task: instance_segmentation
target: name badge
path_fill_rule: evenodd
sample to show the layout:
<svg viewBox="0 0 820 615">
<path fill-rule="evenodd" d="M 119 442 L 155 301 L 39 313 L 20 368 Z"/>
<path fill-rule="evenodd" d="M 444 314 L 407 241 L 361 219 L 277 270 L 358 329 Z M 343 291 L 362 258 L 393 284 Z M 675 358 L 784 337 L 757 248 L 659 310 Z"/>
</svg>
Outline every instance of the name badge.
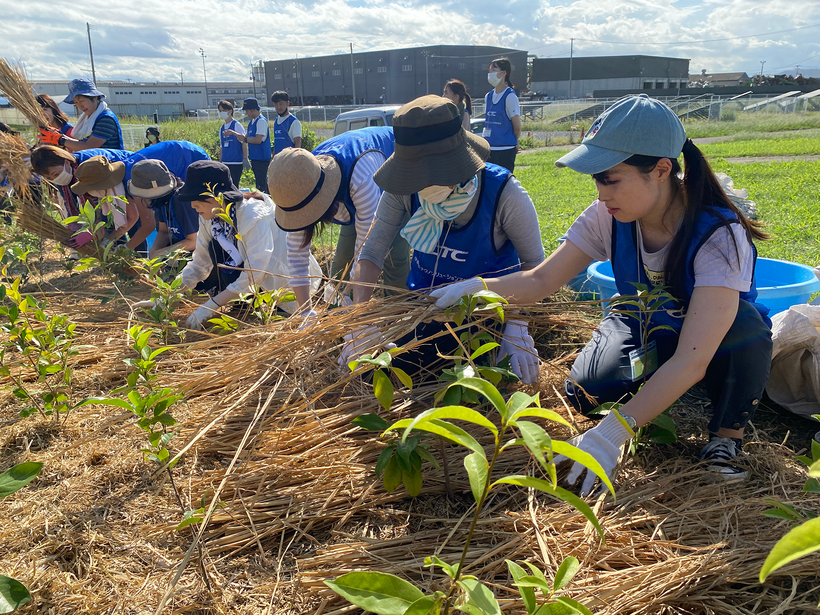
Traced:
<svg viewBox="0 0 820 615">
<path fill-rule="evenodd" d="M 658 366 L 657 346 L 655 341 L 651 341 L 644 350 L 643 347 L 631 351 L 629 354 L 631 373 L 631 380 L 634 382 L 643 378 L 645 373 L 647 377 L 657 370 Z"/>
</svg>

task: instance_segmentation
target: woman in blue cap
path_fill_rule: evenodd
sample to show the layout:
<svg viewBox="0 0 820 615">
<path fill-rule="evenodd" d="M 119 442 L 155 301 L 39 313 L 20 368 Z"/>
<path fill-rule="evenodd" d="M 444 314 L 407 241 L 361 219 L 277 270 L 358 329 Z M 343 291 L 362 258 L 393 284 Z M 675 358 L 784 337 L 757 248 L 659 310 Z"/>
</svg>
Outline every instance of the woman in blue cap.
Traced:
<svg viewBox="0 0 820 615">
<path fill-rule="evenodd" d="M 686 134 L 677 116 L 666 105 L 643 94 L 619 101 L 595 121 L 580 146 L 555 163 L 594 177 L 599 196 L 569 228 L 566 241 L 544 263 L 534 269 L 495 279 L 474 278 L 432 291 L 439 307 L 446 308 L 463 296 L 487 288 L 518 303 L 532 303 L 550 295 L 595 260 L 611 260 L 620 295 L 636 295 L 635 283 L 667 286 L 674 299 L 652 313 L 610 311 L 574 363 L 565 390 L 573 406 L 587 415 L 604 402 L 622 402 L 620 409 L 610 412 L 597 426 L 576 438 L 576 445 L 593 455 L 610 475 L 614 471 L 622 446 L 633 437 L 636 429 L 649 423 L 702 379 L 714 409 L 708 428 L 709 441 L 700 454 L 716 477 L 730 482 L 746 479 L 748 472 L 741 463 L 743 430 L 758 406 L 768 377 L 771 359 L 771 325 L 766 307 L 756 302 L 754 239 L 766 239 L 757 222 L 748 221 L 726 196 L 706 160 Z M 574 483 L 586 468 L 575 463 L 568 478 Z M 589 471 L 581 489 L 590 493 L 596 477 Z M 684 173 L 681 179 L 678 157 L 683 153 Z M 645 344 L 644 332 L 665 324 L 665 328 L 651 331 Z"/>
<path fill-rule="evenodd" d="M 39 135 L 41 143 L 61 146 L 73 152 L 94 148 L 123 149 L 123 139 L 119 122 L 115 114 L 109 110 L 104 100 L 105 95 L 99 91 L 91 80 L 82 78 L 72 80 L 69 84 L 69 93 L 63 103 L 74 104 L 83 114 L 67 136 L 49 128 L 40 128 Z"/>
</svg>

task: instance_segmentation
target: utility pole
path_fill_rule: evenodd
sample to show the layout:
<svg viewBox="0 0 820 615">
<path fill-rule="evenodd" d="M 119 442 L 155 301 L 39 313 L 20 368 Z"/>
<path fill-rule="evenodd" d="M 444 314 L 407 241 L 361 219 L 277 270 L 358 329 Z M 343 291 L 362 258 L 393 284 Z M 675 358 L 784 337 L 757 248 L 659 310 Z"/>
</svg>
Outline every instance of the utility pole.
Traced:
<svg viewBox="0 0 820 615">
<path fill-rule="evenodd" d="M 350 50 L 351 72 L 352 88 L 353 104 L 356 105 L 356 95 L 355 76 L 355 72 L 353 56 L 353 46 L 350 42 Z"/>
<path fill-rule="evenodd" d="M 761 66 L 760 75 L 763 76 L 763 68 L 766 62 L 765 60 L 760 62 L 761 64 Z"/>
<path fill-rule="evenodd" d="M 430 94 L 429 81 L 429 51 L 425 49 L 424 53 L 425 57 L 425 63 L 426 83 L 426 94 Z"/>
<path fill-rule="evenodd" d="M 181 85 L 184 85 L 183 72 L 182 68 L 180 71 L 180 79 Z"/>
<path fill-rule="evenodd" d="M 92 79 L 96 86 L 96 78 L 94 61 L 93 56 L 93 52 L 91 40 L 90 29 L 90 25 L 87 21 L 87 32 L 89 48 L 90 58 L 92 73 Z"/>
<path fill-rule="evenodd" d="M 568 99 L 572 100 L 572 86 L 573 78 L 572 74 L 573 62 L 573 56 L 574 38 L 571 38 L 571 50 L 569 64 L 569 92 Z"/>
<path fill-rule="evenodd" d="M 204 83 L 206 99 L 205 102 L 205 109 L 209 108 L 209 104 L 207 82 L 207 75 L 205 65 L 205 60 L 206 56 L 203 48 L 200 47 L 199 52 L 202 58 L 203 69 Z"/>
</svg>

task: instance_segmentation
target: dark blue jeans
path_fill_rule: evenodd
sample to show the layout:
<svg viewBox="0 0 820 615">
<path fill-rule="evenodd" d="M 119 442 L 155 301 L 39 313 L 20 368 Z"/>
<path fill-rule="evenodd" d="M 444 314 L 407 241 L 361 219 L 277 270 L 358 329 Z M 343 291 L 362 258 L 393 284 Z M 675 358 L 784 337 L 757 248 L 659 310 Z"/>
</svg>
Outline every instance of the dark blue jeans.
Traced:
<svg viewBox="0 0 820 615">
<path fill-rule="evenodd" d="M 708 430 L 714 434 L 721 428 L 742 429 L 754 415 L 769 376 L 772 349 L 771 328 L 750 303 L 740 300 L 737 316 L 709 365 L 703 380 L 713 407 L 713 416 Z M 626 402 L 640 387 L 642 379 L 633 382 L 629 352 L 643 347 L 636 318 L 612 312 L 599 325 L 590 341 L 573 364 L 570 375 L 571 379 L 566 381 L 566 393 L 573 406 L 586 416 L 602 403 L 619 401 Z M 671 358 L 677 348 L 678 336 L 667 331 L 658 331 L 649 338 L 657 344 L 658 367 Z M 580 386 L 595 401 L 590 401 L 579 388 Z"/>
</svg>

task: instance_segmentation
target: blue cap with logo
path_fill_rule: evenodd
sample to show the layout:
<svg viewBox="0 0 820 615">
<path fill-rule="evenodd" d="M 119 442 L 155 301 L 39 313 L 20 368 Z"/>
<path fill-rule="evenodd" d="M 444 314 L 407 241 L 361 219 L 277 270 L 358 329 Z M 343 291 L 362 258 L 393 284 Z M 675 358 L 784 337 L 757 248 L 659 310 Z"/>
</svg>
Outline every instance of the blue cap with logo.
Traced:
<svg viewBox="0 0 820 615">
<path fill-rule="evenodd" d="M 627 97 L 617 102 L 597 118 L 578 147 L 555 162 L 557 167 L 567 167 L 584 174 L 595 174 L 605 171 L 635 155 L 677 159 L 681 153 L 686 137 L 684 127 L 675 113 L 663 103 L 644 94 Z"/>
</svg>

